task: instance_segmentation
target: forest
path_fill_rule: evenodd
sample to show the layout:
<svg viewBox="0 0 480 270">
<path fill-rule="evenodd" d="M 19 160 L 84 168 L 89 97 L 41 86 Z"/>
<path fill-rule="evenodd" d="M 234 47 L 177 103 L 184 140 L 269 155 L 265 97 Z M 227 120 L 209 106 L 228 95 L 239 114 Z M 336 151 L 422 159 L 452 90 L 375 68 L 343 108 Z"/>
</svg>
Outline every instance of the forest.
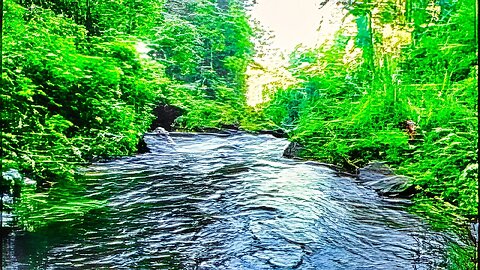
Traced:
<svg viewBox="0 0 480 270">
<path fill-rule="evenodd" d="M 450 231 L 468 238 L 468 226 L 478 215 L 478 49 L 476 1 L 372 0 L 347 2 L 346 7 L 358 31 L 352 34 L 347 26 L 340 28 L 332 42 L 315 48 L 298 48 L 289 55 L 289 70 L 296 80 L 291 86 L 263 92 L 266 101 L 251 109 L 246 103 L 246 70 L 257 50 L 252 39 L 262 33 L 249 23 L 246 1 L 237 0 L 122 0 L 2 0 L 1 128 L 2 174 L 1 193 L 11 193 L 21 187 L 21 199 L 14 203 L 2 205 L 3 209 L 14 209 L 21 229 L 34 232 L 59 220 L 77 220 L 102 203 L 82 196 L 84 187 L 76 180 L 81 174 L 80 168 L 92 163 L 136 154 L 143 135 L 154 128 L 152 121 L 163 116 L 154 113 L 159 106 L 173 107 L 181 114 L 168 129 L 180 131 L 212 131 L 231 128 L 255 133 L 266 130 L 282 131 L 292 141 L 302 146 L 298 157 L 336 165 L 351 174 L 371 161 L 384 161 L 398 174 L 408 176 L 413 187 L 411 212 L 425 219 L 437 230 Z M 449 247 L 449 269 L 474 269 L 475 249 L 473 242 L 468 246 L 453 244 Z M 399 124 L 406 120 L 415 121 L 416 129 L 412 139 Z M 138 52 L 141 45 L 147 48 L 147 53 Z"/>
</svg>

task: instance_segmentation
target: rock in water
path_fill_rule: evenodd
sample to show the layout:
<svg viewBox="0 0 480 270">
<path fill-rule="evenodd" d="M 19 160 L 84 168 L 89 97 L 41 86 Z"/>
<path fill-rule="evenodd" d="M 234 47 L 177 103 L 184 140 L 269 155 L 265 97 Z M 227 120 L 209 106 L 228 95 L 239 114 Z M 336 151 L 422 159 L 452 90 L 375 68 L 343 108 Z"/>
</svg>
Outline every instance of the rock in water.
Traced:
<svg viewBox="0 0 480 270">
<path fill-rule="evenodd" d="M 167 135 L 168 137 L 169 133 L 169 132 L 162 127 L 158 127 L 152 132 L 154 132 L 161 135 Z"/>
<path fill-rule="evenodd" d="M 19 171 L 15 169 L 9 169 L 8 171 L 2 172 L 0 182 L 0 235 L 5 235 L 9 233 L 14 229 L 12 209 L 14 202 L 14 198 L 20 197 L 21 186 L 25 185 L 25 178 L 21 175 Z"/>
<path fill-rule="evenodd" d="M 139 141 L 137 145 L 137 152 L 138 154 L 142 154 L 151 152 L 150 148 L 146 144 L 144 136 L 142 136 L 142 137 Z"/>
<path fill-rule="evenodd" d="M 171 137 L 170 136 L 169 132 L 163 128 L 161 127 L 157 127 L 153 132 L 159 135 L 160 135 L 164 136 L 169 144 L 175 144 L 175 143 Z"/>
<path fill-rule="evenodd" d="M 479 238 L 478 240 L 479 234 L 479 223 L 477 222 L 475 223 L 471 223 L 470 226 L 470 234 L 471 238 L 474 242 L 477 247 L 478 245 Z"/>
<path fill-rule="evenodd" d="M 283 153 L 283 157 L 290 158 L 294 158 L 299 156 L 300 151 L 304 150 L 303 149 L 303 147 L 300 143 L 296 142 L 291 142 L 284 151 Z"/>
<path fill-rule="evenodd" d="M 384 196 L 399 197 L 409 197 L 414 194 L 415 189 L 410 183 L 409 178 L 399 175 L 394 175 L 393 171 L 389 167 L 383 163 L 379 162 L 372 162 L 363 168 L 359 169 L 359 172 L 357 178 L 363 185 L 368 186 L 375 190 L 379 194 Z"/>
</svg>

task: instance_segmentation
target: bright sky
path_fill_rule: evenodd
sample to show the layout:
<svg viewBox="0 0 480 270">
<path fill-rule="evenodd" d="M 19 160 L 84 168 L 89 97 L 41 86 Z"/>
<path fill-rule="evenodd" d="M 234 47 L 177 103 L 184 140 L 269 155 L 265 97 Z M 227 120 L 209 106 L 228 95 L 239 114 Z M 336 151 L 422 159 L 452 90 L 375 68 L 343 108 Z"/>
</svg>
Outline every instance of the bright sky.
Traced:
<svg viewBox="0 0 480 270">
<path fill-rule="evenodd" d="M 255 61 L 264 67 L 264 70 L 255 70 L 249 67 L 247 71 L 249 78 L 247 82 L 248 87 L 247 92 L 247 103 L 252 106 L 264 101 L 262 89 L 268 88 L 272 83 L 285 86 L 293 82 L 292 78 L 288 71 L 284 68 L 286 66 L 288 59 L 281 59 L 281 51 L 287 57 L 299 43 L 306 47 L 313 47 L 333 38 L 334 33 L 340 29 L 345 12 L 336 0 L 329 0 L 327 4 L 320 9 L 320 4 L 326 0 L 256 0 L 256 2 L 248 13 L 254 20 L 258 21 L 263 28 L 268 31 L 273 31 L 274 38 L 272 39 L 270 49 L 279 49 L 280 51 L 264 51 L 268 53 L 260 58 L 256 56 Z"/>
<path fill-rule="evenodd" d="M 250 14 L 264 26 L 269 30 L 273 30 L 275 37 L 272 45 L 283 50 L 291 51 L 298 43 L 302 43 L 308 46 L 314 46 L 317 34 L 316 31 L 320 24 L 320 17 L 321 13 L 319 9 L 319 2 L 322 0 L 257 0 L 257 4 L 253 8 Z"/>
</svg>

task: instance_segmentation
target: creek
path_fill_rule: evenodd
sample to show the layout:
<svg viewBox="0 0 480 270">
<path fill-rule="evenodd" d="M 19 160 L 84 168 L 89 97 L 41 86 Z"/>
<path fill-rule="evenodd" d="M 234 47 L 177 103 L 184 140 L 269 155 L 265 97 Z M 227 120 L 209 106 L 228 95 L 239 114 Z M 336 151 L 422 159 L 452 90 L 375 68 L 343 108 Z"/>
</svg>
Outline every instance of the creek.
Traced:
<svg viewBox="0 0 480 270">
<path fill-rule="evenodd" d="M 165 135 L 149 133 L 144 136 L 151 152 L 91 165 L 87 168 L 81 182 L 86 188 L 88 197 L 105 201 L 105 207 L 87 214 L 81 222 L 60 224 L 35 233 L 15 232 L 4 242 L 8 244 L 5 269 L 327 269 L 389 269 L 441 269 L 445 264 L 446 244 L 453 239 L 446 234 L 433 231 L 419 218 L 406 212 L 405 203 L 380 197 L 372 190 L 356 183 L 352 178 L 340 175 L 333 170 L 315 163 L 282 158 L 282 152 L 288 144 L 287 140 L 269 136 L 233 131 L 215 134 L 171 133 L 169 140 Z"/>
</svg>

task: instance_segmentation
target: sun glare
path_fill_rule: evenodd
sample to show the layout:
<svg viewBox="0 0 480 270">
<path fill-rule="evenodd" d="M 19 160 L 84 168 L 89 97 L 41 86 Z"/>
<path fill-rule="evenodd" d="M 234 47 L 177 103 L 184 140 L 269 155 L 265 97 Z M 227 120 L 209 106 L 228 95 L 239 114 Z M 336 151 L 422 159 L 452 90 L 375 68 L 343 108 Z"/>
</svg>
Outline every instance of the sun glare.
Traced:
<svg viewBox="0 0 480 270">
<path fill-rule="evenodd" d="M 281 86 L 285 87 L 294 82 L 294 80 L 285 68 L 288 62 L 288 55 L 299 45 L 310 48 L 332 39 L 334 34 L 338 30 L 345 15 L 345 11 L 338 5 L 338 1 L 330 1 L 324 5 L 321 5 L 322 0 L 256 0 L 249 13 L 251 19 L 257 21 L 263 29 L 270 32 L 273 36 L 267 48 L 260 49 L 258 42 L 256 43 L 257 49 L 263 53 L 254 58 L 256 64 L 249 67 L 247 71 L 248 76 L 247 103 L 251 106 L 267 101 L 264 95 L 264 91 L 269 91 L 269 88 L 274 87 Z M 260 70 L 256 67 L 261 66 Z"/>
<path fill-rule="evenodd" d="M 274 37 L 272 45 L 282 50 L 289 51 L 293 50 L 296 45 L 301 43 L 307 46 L 314 46 L 316 39 L 316 31 L 320 24 L 319 16 L 321 15 L 318 0 L 257 0 L 257 4 L 253 8 L 251 13 L 252 17 L 259 21 L 263 27 L 274 32 Z"/>
</svg>

